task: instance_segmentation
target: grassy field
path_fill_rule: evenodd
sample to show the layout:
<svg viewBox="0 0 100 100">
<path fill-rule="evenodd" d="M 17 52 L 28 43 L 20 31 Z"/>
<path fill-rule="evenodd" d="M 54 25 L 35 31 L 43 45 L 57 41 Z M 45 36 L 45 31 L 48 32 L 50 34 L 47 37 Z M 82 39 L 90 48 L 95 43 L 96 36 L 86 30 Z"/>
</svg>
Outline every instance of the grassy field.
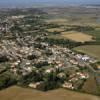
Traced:
<svg viewBox="0 0 100 100">
<path fill-rule="evenodd" d="M 1 91 L 0 92 L 0 100 L 100 100 L 100 99 L 99 97 L 87 94 L 84 94 L 71 91 L 62 89 L 59 89 L 47 92 L 43 92 L 35 90 L 28 89 L 22 88 L 15 86 L 12 87 Z"/>
<path fill-rule="evenodd" d="M 82 46 L 74 48 L 74 50 L 85 53 L 91 56 L 95 57 L 100 60 L 100 45 L 84 45 L 86 46 Z"/>
<path fill-rule="evenodd" d="M 64 38 L 69 38 L 67 39 L 73 40 L 77 42 L 83 42 L 88 41 L 92 41 L 92 36 L 90 35 L 85 34 L 80 32 L 72 31 L 70 32 L 63 32 L 62 35 Z"/>
</svg>

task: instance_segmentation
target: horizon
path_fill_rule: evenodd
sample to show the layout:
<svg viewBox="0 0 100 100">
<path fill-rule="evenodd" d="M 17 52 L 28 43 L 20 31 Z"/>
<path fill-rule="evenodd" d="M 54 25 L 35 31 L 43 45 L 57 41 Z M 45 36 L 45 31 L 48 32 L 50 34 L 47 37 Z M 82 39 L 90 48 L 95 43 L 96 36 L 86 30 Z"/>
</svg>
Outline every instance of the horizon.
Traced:
<svg viewBox="0 0 100 100">
<path fill-rule="evenodd" d="M 72 5 L 79 5 L 84 4 L 82 5 L 91 4 L 98 4 L 96 5 L 100 4 L 100 0 L 83 0 L 85 1 L 81 0 L 61 0 L 63 1 L 59 0 L 54 0 L 56 1 L 52 0 L 40 0 L 42 1 L 36 0 L 0 0 L 0 8 L 5 8 L 20 7 L 33 7 L 38 5 L 42 6 L 46 5 L 47 6 L 57 6 Z"/>
</svg>

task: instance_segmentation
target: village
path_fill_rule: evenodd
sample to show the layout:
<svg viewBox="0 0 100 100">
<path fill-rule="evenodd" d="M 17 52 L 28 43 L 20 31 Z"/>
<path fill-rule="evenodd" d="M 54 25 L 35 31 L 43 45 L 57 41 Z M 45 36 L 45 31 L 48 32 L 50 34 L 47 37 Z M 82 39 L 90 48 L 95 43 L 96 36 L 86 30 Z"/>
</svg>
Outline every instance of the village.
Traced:
<svg viewBox="0 0 100 100">
<path fill-rule="evenodd" d="M 8 26 L 5 22 L 4 28 L 1 23 L 1 25 L 0 29 L 1 33 L 0 46 L 0 62 L 2 63 L 9 62 L 9 65 L 7 70 L 15 76 L 17 80 L 17 84 L 19 85 L 28 87 L 41 90 L 47 90 L 60 87 L 73 90 L 77 90 L 81 89 L 85 82 L 90 76 L 89 72 L 90 72 L 94 73 L 92 74 L 99 73 L 100 69 L 100 67 L 98 67 L 96 71 L 94 68 L 90 65 L 92 65 L 98 62 L 98 60 L 88 55 L 77 52 L 74 51 L 69 48 L 61 46 L 55 44 L 51 45 L 51 44 L 47 42 L 41 41 L 39 40 L 45 39 L 48 35 L 48 33 L 38 34 L 35 36 L 28 35 L 26 36 L 20 36 L 20 34 L 16 32 L 14 35 L 14 38 L 16 39 L 12 39 L 13 35 L 12 33 L 9 33 L 9 28 L 10 28 L 14 25 Z M 25 16 L 21 16 L 17 17 L 18 16 L 13 16 L 10 18 L 15 19 L 23 18 Z"/>
<path fill-rule="evenodd" d="M 17 76 L 19 75 L 21 76 L 25 76 L 30 74 L 34 69 L 36 73 L 37 72 L 41 69 L 44 68 L 43 71 L 44 74 L 56 73 L 57 70 L 57 77 L 65 80 L 63 84 L 62 85 L 63 88 L 75 89 L 77 90 L 89 77 L 89 76 L 88 72 L 85 72 L 84 69 L 88 68 L 88 64 L 95 63 L 97 62 L 97 60 L 87 55 L 83 55 L 70 50 L 70 49 L 62 47 L 55 45 L 51 46 L 47 43 L 44 42 L 38 43 L 38 41 L 33 41 L 35 40 L 31 37 L 29 37 L 29 42 L 31 41 L 30 45 L 32 45 L 28 47 L 27 45 L 29 45 L 26 42 L 26 46 L 21 46 L 21 47 L 17 45 L 18 44 L 13 41 L 5 40 L 2 41 L 2 44 L 0 44 L 0 62 L 5 61 L 10 61 L 11 66 L 8 67 L 10 67 L 9 70 L 14 74 Z M 40 81 L 41 82 L 34 82 L 29 84 L 29 87 L 35 88 L 40 87 L 38 86 L 44 83 Z M 20 39 L 21 38 L 18 38 L 20 42 L 21 43 L 22 43 Z M 67 79 L 66 77 L 67 74 Z M 42 35 L 41 37 L 43 37 Z M 28 37 L 27 38 L 28 40 Z M 92 66 L 91 67 L 92 69 Z"/>
</svg>

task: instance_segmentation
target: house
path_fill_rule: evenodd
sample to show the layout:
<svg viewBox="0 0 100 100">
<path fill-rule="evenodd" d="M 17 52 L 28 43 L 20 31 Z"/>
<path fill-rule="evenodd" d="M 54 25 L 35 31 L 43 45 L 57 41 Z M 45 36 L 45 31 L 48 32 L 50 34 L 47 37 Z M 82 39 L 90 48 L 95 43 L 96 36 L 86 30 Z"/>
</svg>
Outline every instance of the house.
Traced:
<svg viewBox="0 0 100 100">
<path fill-rule="evenodd" d="M 57 71 L 53 68 L 48 68 L 50 69 L 45 70 L 45 73 L 49 73 Z"/>
<path fill-rule="evenodd" d="M 50 69 L 48 69 L 44 72 L 47 73 L 51 73 L 53 71 Z"/>
<path fill-rule="evenodd" d="M 44 85 L 44 82 L 40 81 L 42 82 L 31 83 L 28 85 L 30 88 L 37 89 L 43 89 Z"/>
<path fill-rule="evenodd" d="M 11 16 L 12 19 L 18 19 L 26 17 L 23 15 L 18 15 L 20 16 Z"/>
<path fill-rule="evenodd" d="M 90 58 L 89 63 L 93 63 L 92 64 L 97 62 L 97 60 L 93 58 Z"/>
<path fill-rule="evenodd" d="M 30 65 L 31 63 L 30 62 L 26 62 L 26 66 Z"/>
<path fill-rule="evenodd" d="M 27 67 L 26 70 L 28 72 L 32 72 L 32 67 Z"/>
<path fill-rule="evenodd" d="M 71 84 L 73 83 L 67 82 L 66 82 L 63 84 L 62 85 L 63 88 L 74 89 L 73 85 Z"/>
<path fill-rule="evenodd" d="M 61 79 L 64 78 L 66 78 L 66 74 L 62 72 L 58 74 L 57 77 Z"/>
<path fill-rule="evenodd" d="M 81 58 L 83 61 L 87 61 L 91 58 L 89 56 L 85 55 Z"/>
<path fill-rule="evenodd" d="M 78 75 L 80 79 L 88 79 L 89 77 L 88 73 L 84 73 L 78 72 L 76 74 Z"/>
<path fill-rule="evenodd" d="M 76 83 L 79 79 L 76 77 L 74 77 L 70 79 L 69 82 L 74 83 Z"/>
<path fill-rule="evenodd" d="M 72 59 L 71 58 L 70 63 L 72 63 L 74 65 L 78 65 L 78 62 L 76 60 Z"/>
<path fill-rule="evenodd" d="M 48 47 L 49 46 L 48 43 L 42 42 L 41 41 L 41 45 L 44 47 Z"/>
<path fill-rule="evenodd" d="M 78 65 L 79 65 L 79 66 L 84 68 L 86 66 L 85 63 L 84 63 L 80 61 Z"/>
<path fill-rule="evenodd" d="M 83 58 L 82 57 L 82 55 L 81 54 L 77 54 L 75 57 L 79 59 Z"/>
<path fill-rule="evenodd" d="M 16 67 L 20 64 L 20 60 L 18 60 L 18 61 L 12 64 L 11 67 L 11 68 L 15 68 Z"/>
</svg>

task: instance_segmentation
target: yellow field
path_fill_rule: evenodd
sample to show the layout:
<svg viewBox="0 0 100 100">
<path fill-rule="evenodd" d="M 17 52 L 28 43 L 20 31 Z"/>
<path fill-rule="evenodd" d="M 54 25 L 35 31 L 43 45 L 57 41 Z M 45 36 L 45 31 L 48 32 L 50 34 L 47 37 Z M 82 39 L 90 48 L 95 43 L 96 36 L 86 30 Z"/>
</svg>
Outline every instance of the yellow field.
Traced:
<svg viewBox="0 0 100 100">
<path fill-rule="evenodd" d="M 100 60 L 100 45 L 84 45 L 86 46 L 82 46 L 74 48 L 74 50 L 85 53 L 91 56 L 95 57 Z"/>
<path fill-rule="evenodd" d="M 56 32 L 54 31 L 58 32 L 61 32 L 65 30 L 62 28 L 50 28 L 52 29 L 47 29 L 48 32 Z"/>
<path fill-rule="evenodd" d="M 35 90 L 22 88 L 15 86 L 12 87 L 5 90 L 0 91 L 0 100 L 100 100 L 100 99 L 99 97 L 87 94 L 79 93 L 67 90 L 61 89 L 59 89 L 47 92 L 43 92 Z"/>
<path fill-rule="evenodd" d="M 93 36 L 89 35 L 79 32 L 72 31 L 70 32 L 63 32 L 62 35 L 63 37 L 74 41 L 79 42 L 92 41 L 92 37 Z"/>
</svg>

